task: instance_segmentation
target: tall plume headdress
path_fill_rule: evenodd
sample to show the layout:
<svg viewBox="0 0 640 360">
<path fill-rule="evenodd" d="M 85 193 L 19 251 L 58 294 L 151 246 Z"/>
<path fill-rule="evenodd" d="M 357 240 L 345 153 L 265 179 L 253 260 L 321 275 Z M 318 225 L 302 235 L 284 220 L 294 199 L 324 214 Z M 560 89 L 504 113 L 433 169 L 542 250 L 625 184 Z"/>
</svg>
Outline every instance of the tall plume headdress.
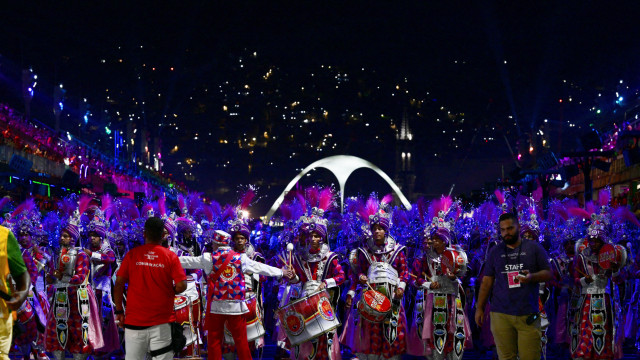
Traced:
<svg viewBox="0 0 640 360">
<path fill-rule="evenodd" d="M 227 221 L 227 232 L 231 235 L 232 239 L 237 234 L 241 234 L 246 237 L 247 241 L 249 241 L 251 231 L 249 223 L 249 209 L 254 202 L 256 196 L 257 188 L 251 185 L 245 188 L 240 190 L 240 195 L 238 203 L 236 207 L 225 209 L 225 212 L 233 211 L 232 212 L 231 216 L 228 215 L 231 219 Z"/>
<path fill-rule="evenodd" d="M 306 213 L 298 219 L 298 229 L 303 234 L 309 234 L 315 231 L 319 233 L 324 241 L 327 241 L 328 221 L 325 217 L 325 213 L 334 206 L 335 193 L 331 187 L 321 188 L 315 186 L 305 189 L 304 199 L 298 193 L 299 202 L 306 205 L 307 209 Z"/>
<path fill-rule="evenodd" d="M 454 202 L 450 196 L 442 196 L 440 200 L 436 200 L 432 202 L 430 210 L 432 217 L 431 224 L 426 229 L 429 233 L 430 237 L 438 236 L 448 244 L 452 244 L 456 242 L 455 229 L 455 224 L 461 213 L 462 209 L 459 202 Z"/>
</svg>

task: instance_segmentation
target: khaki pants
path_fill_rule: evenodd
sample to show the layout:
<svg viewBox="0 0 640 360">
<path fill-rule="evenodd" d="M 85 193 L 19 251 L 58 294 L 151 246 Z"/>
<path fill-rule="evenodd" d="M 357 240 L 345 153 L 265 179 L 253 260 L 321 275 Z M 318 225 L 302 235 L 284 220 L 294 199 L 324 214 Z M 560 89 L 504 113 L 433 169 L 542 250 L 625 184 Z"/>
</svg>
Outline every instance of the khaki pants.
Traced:
<svg viewBox="0 0 640 360">
<path fill-rule="evenodd" d="M 541 356 L 541 341 L 540 318 L 530 325 L 526 325 L 526 319 L 529 315 L 518 316 L 503 314 L 504 313 L 490 312 L 491 329 L 496 345 L 498 355 L 500 360 L 514 360 L 519 358 L 519 360 L 539 360 Z"/>
<path fill-rule="evenodd" d="M 7 318 L 0 318 L 0 360 L 9 360 L 9 353 L 11 349 L 12 339 L 13 321 L 13 317 L 11 313 L 10 313 Z"/>
</svg>

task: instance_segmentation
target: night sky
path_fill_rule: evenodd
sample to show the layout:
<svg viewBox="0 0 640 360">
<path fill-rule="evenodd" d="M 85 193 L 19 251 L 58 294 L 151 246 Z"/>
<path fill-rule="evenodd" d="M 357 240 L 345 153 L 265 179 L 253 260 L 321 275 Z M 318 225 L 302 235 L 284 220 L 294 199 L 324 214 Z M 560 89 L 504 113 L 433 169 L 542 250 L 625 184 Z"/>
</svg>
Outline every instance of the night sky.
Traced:
<svg viewBox="0 0 640 360">
<path fill-rule="evenodd" d="M 579 135 L 592 129 L 605 133 L 624 120 L 624 113 L 638 105 L 640 74 L 639 7 L 637 1 L 473 1 L 199 1 L 168 4 L 132 2 L 122 5 L 92 2 L 39 4 L 15 2 L 3 11 L 0 27 L 0 100 L 22 111 L 20 70 L 31 67 L 40 80 L 32 106 L 33 117 L 49 126 L 53 124 L 51 88 L 64 83 L 66 117 L 61 127 L 112 154 L 112 146 L 102 130 L 107 126 L 126 134 L 129 121 L 162 152 L 165 173 L 222 202 L 232 201 L 237 184 L 257 183 L 268 207 L 300 169 L 325 156 L 340 154 L 358 155 L 377 164 L 393 178 L 397 168 L 396 137 L 404 116 L 412 131 L 416 181 L 414 194 L 432 197 L 448 192 L 455 183 L 454 194 L 468 193 L 496 180 L 516 167 L 516 154 L 531 143 L 535 155 L 580 150 Z M 366 170 L 357 171 L 347 194 L 390 191 Z M 308 182 L 331 183 L 332 177 L 320 169 Z M 144 156 L 133 145 L 128 155 Z M 526 156 L 517 166 L 532 167 Z M 81 124 L 85 112 L 91 113 L 88 124 Z"/>
</svg>

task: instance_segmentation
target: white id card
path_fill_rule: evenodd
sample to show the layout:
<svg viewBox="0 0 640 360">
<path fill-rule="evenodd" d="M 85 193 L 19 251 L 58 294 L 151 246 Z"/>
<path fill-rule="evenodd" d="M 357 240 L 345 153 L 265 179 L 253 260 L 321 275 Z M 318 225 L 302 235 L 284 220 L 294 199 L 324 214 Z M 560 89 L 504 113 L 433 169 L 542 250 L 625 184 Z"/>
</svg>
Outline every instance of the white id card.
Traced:
<svg viewBox="0 0 640 360">
<path fill-rule="evenodd" d="M 509 288 L 516 288 L 521 287 L 521 284 L 518 278 L 517 278 L 519 274 L 519 271 L 510 271 L 512 272 L 507 272 L 507 273 Z"/>
</svg>

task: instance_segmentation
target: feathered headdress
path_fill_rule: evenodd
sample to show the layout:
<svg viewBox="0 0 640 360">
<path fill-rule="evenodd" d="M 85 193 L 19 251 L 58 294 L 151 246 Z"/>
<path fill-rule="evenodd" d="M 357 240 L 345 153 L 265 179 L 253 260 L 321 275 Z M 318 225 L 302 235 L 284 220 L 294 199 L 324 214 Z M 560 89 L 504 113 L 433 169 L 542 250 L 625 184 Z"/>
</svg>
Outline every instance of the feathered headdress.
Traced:
<svg viewBox="0 0 640 360">
<path fill-rule="evenodd" d="M 387 234 L 392 225 L 392 209 L 390 208 L 390 204 L 394 197 L 390 194 L 385 195 L 378 203 L 376 194 L 372 194 L 363 206 L 357 211 L 362 220 L 368 224 L 368 228 L 367 231 L 369 231 L 373 225 L 379 225 L 384 228 Z"/>
<path fill-rule="evenodd" d="M 592 238 L 599 238 L 605 242 L 610 242 L 611 220 L 611 210 L 608 204 L 609 198 L 607 195 L 601 196 L 597 204 L 597 205 L 590 201 L 586 204 L 585 209 L 583 209 L 576 207 L 572 207 L 568 209 L 568 214 L 575 216 L 580 217 L 590 222 L 587 228 L 587 237 Z"/>
<path fill-rule="evenodd" d="M 104 238 L 106 235 L 108 227 L 107 222 L 108 216 L 114 213 L 111 197 L 108 195 L 103 195 L 102 200 L 102 204 L 101 208 L 94 210 L 92 219 L 89 223 L 88 228 L 89 233 L 93 232 Z"/>
<path fill-rule="evenodd" d="M 492 238 L 496 236 L 496 225 L 502 210 L 502 208 L 497 206 L 494 202 L 490 201 L 486 201 L 483 203 L 474 210 L 473 217 L 476 223 L 477 227 L 477 231 L 481 237 L 486 238 Z"/>
<path fill-rule="evenodd" d="M 12 212 L 9 223 L 13 225 L 12 230 L 15 234 L 22 233 L 26 233 L 33 235 L 39 222 L 40 216 L 39 210 L 37 208 L 34 199 L 28 199 L 20 205 Z"/>
<path fill-rule="evenodd" d="M 72 200 L 76 204 L 76 208 L 69 216 L 62 230 L 67 232 L 72 238 L 75 243 L 80 236 L 80 228 L 81 222 L 80 217 L 88 208 L 93 197 L 86 195 L 82 195 L 76 202 Z M 75 200 L 75 196 L 71 198 Z"/>
<path fill-rule="evenodd" d="M 318 232 L 325 241 L 327 237 L 327 230 L 328 220 L 324 218 L 325 212 L 333 208 L 335 195 L 333 190 L 331 187 L 321 188 L 314 186 L 304 190 L 305 197 L 298 195 L 300 203 L 307 205 L 309 207 L 306 214 L 305 214 L 298 219 L 298 228 L 301 233 L 305 234 L 309 234 L 314 231 Z"/>
<path fill-rule="evenodd" d="M 540 229 L 539 214 L 537 206 L 535 201 L 532 197 L 528 197 L 520 196 L 518 200 L 518 213 L 520 228 L 520 235 L 523 235 L 528 232 L 532 233 L 533 239 L 538 240 L 540 236 Z"/>
<path fill-rule="evenodd" d="M 248 223 L 249 214 L 248 209 L 252 204 L 256 196 L 257 189 L 253 186 L 249 186 L 245 189 L 241 190 L 241 195 L 239 199 L 238 204 L 235 208 L 231 208 L 233 211 L 233 218 L 227 222 L 228 226 L 228 232 L 232 237 L 237 233 L 244 235 L 249 240 L 251 231 Z"/>
<path fill-rule="evenodd" d="M 433 201 L 430 208 L 430 214 L 432 214 L 432 223 L 425 229 L 431 237 L 437 236 L 446 242 L 450 244 L 455 241 L 455 224 L 462 211 L 459 202 L 454 202 L 450 196 L 442 196 L 441 199 Z"/>
</svg>

